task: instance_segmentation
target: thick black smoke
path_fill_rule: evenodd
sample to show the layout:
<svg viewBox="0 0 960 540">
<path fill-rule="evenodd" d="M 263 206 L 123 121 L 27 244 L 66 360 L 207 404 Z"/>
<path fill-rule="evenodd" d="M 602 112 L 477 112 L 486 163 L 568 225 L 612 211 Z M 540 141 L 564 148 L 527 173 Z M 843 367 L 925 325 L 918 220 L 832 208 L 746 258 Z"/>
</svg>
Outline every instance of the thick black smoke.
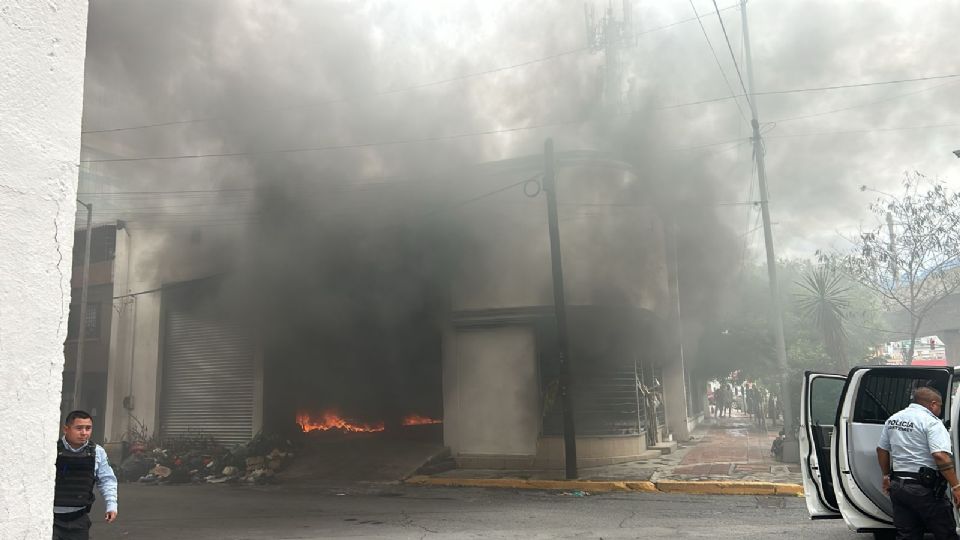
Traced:
<svg viewBox="0 0 960 540">
<path fill-rule="evenodd" d="M 292 409 L 349 405 L 357 416 L 386 418 L 411 412 L 439 413 L 439 330 L 448 316 L 450 286 L 481 247 L 468 227 L 496 226 L 503 207 L 465 222 L 456 209 L 466 199 L 503 186 L 477 181 L 476 164 L 540 153 L 545 137 L 555 137 L 558 150 L 600 150 L 633 164 L 641 180 L 630 196 L 675 225 L 684 298 L 690 313 L 707 318 L 736 264 L 737 245 L 714 203 L 735 196 L 730 181 L 676 148 L 690 145 L 690 130 L 673 127 L 650 104 L 662 70 L 629 60 L 623 69 L 638 83 L 641 98 L 614 114 L 602 104 L 599 76 L 602 55 L 579 52 L 521 68 L 406 91 L 401 89 L 584 46 L 582 8 L 567 2 L 544 1 L 505 6 L 501 12 L 452 5 L 421 12 L 405 3 L 375 2 L 164 2 L 95 0 L 91 5 L 84 128 L 90 131 L 157 124 L 150 128 L 85 134 L 86 156 L 146 157 L 229 153 L 237 155 L 90 164 L 92 170 L 119 183 L 121 189 L 167 191 L 144 199 L 114 198 L 105 216 L 128 218 L 133 232 L 150 240 L 156 282 L 173 282 L 193 268 L 229 275 L 221 290 L 223 305 L 254 325 L 272 369 L 280 418 Z M 634 233 L 627 226 L 596 228 L 593 245 L 620 242 Z M 634 284 L 618 283 L 611 279 L 597 286 L 598 296 L 615 299 Z M 664 265 L 662 253 L 651 253 L 640 264 Z M 479 133 L 536 125 L 549 127 L 500 133 Z M 187 194 L 196 190 L 221 190 L 215 193 Z"/>
</svg>

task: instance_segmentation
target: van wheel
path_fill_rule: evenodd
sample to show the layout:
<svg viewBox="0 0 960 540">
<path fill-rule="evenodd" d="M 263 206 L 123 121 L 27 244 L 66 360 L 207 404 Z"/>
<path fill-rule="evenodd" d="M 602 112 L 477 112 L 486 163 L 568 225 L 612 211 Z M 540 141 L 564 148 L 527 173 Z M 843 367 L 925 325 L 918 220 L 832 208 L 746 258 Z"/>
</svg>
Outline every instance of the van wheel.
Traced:
<svg viewBox="0 0 960 540">
<path fill-rule="evenodd" d="M 896 530 L 892 529 L 888 530 L 878 531 L 873 532 L 873 536 L 874 540 L 896 540 Z"/>
</svg>

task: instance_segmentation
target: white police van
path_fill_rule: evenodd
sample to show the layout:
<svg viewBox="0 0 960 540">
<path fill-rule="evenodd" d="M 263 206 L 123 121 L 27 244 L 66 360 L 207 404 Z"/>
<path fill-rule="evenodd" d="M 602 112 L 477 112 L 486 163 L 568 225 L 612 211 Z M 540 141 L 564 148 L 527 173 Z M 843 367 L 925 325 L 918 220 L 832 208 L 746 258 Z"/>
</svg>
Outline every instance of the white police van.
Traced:
<svg viewBox="0 0 960 540">
<path fill-rule="evenodd" d="M 924 386 L 936 388 L 943 396 L 942 419 L 951 433 L 955 457 L 958 447 L 958 434 L 950 425 L 956 425 L 960 404 L 956 392 L 960 379 L 960 368 L 945 367 L 883 366 L 854 367 L 846 376 L 811 372 L 805 372 L 802 391 L 799 440 L 806 504 L 812 519 L 842 519 L 854 531 L 874 534 L 875 538 L 894 538 L 891 501 L 882 491 L 882 477 L 877 458 L 876 450 L 881 430 L 887 418 L 909 405 L 913 388 Z"/>
</svg>

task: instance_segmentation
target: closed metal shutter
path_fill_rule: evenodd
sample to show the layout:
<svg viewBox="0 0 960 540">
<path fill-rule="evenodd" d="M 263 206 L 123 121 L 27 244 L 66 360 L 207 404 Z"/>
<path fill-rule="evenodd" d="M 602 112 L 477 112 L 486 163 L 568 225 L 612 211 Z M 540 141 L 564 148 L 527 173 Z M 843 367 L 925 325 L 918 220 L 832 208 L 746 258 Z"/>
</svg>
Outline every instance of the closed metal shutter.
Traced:
<svg viewBox="0 0 960 540">
<path fill-rule="evenodd" d="M 222 320 L 207 318 L 182 311 L 171 310 L 167 314 L 163 385 L 161 389 L 161 431 L 165 437 L 209 435 L 218 443 L 228 445 L 245 442 L 252 438 L 255 384 L 253 343 L 238 326 Z"/>
<path fill-rule="evenodd" d="M 579 377 L 572 383 L 574 411 L 575 430 L 578 437 L 638 435 L 644 427 L 641 417 L 640 405 L 634 372 L 618 371 L 605 371 Z M 562 408 L 558 402 L 543 417 L 543 431 L 545 435 L 560 436 L 563 432 L 563 423 Z"/>
</svg>

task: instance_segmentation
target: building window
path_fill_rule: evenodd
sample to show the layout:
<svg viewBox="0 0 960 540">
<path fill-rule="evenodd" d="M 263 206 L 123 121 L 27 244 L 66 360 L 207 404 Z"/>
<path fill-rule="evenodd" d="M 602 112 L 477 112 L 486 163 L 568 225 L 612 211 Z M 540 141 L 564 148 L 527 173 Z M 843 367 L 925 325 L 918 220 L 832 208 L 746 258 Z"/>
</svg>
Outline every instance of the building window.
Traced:
<svg viewBox="0 0 960 540">
<path fill-rule="evenodd" d="M 85 315 L 86 320 L 84 326 L 85 330 L 84 339 L 97 339 L 100 335 L 100 304 L 96 303 L 88 303 Z M 78 338 L 78 322 L 80 315 L 80 304 L 72 304 L 70 308 L 68 324 L 68 331 L 67 340 L 74 340 Z"/>
</svg>

